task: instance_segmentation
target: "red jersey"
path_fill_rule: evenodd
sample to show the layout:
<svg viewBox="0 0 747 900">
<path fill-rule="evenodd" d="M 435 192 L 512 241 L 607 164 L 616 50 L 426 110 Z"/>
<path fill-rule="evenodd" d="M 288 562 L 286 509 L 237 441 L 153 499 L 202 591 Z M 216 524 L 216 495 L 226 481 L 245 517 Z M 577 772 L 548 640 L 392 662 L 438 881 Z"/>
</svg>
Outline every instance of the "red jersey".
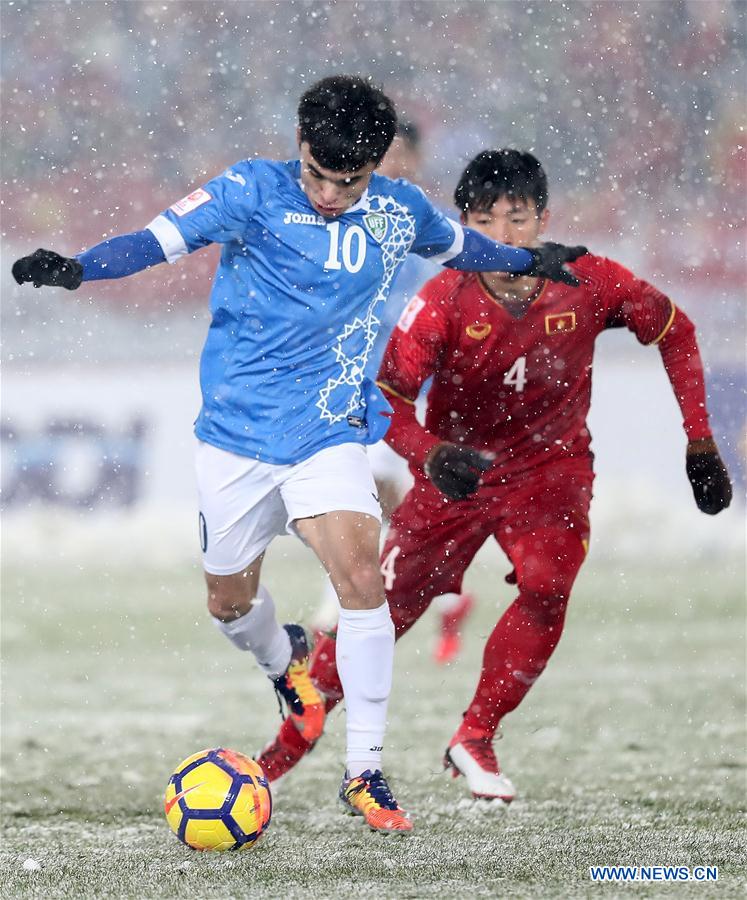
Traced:
<svg viewBox="0 0 747 900">
<path fill-rule="evenodd" d="M 710 437 L 701 364 L 692 324 L 667 296 L 614 261 L 587 254 L 570 267 L 582 283 L 578 288 L 551 281 L 539 282 L 537 294 L 517 319 L 484 285 L 479 274 L 447 270 L 427 283 L 404 311 L 391 336 L 380 372 L 380 383 L 396 411 L 386 441 L 420 470 L 431 447 L 446 440 L 494 452 L 496 462 L 483 479 L 485 483 L 556 459 L 589 455 L 590 436 L 586 424 L 590 404 L 593 351 L 597 334 L 608 328 L 627 326 L 643 344 L 658 344 L 684 417 L 689 439 Z M 413 404 L 425 379 L 434 377 L 428 397 L 425 430 L 416 422 Z"/>
</svg>

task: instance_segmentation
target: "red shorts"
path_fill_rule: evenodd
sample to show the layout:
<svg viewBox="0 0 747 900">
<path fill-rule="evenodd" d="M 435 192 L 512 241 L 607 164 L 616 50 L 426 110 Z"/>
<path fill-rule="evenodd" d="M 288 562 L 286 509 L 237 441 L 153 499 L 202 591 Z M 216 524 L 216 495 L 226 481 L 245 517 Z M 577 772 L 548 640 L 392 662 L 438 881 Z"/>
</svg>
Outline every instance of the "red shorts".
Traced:
<svg viewBox="0 0 747 900">
<path fill-rule="evenodd" d="M 395 608 L 409 608 L 417 618 L 435 596 L 461 592 L 463 574 L 480 548 L 492 534 L 511 560 L 512 548 L 518 539 L 540 530 L 575 532 L 586 546 L 589 536 L 589 508 L 592 495 L 593 474 L 590 458 L 565 460 L 534 469 L 511 478 L 504 484 L 483 487 L 472 497 L 464 501 L 448 501 L 431 483 L 419 478 L 393 515 L 382 554 L 382 572 L 395 624 L 400 629 Z"/>
</svg>

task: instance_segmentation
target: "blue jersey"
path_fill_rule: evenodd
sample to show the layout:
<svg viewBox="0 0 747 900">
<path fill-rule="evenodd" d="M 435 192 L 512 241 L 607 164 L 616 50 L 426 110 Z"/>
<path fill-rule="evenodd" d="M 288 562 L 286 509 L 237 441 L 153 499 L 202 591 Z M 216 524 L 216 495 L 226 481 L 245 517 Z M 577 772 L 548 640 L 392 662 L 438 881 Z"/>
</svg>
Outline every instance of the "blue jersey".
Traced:
<svg viewBox="0 0 747 900">
<path fill-rule="evenodd" d="M 379 329 L 379 317 L 394 277 L 409 252 L 446 262 L 462 250 L 463 230 L 434 207 L 419 188 L 403 180 L 394 181 L 374 174 L 362 198 L 337 219 L 322 218 L 311 206 L 300 184 L 300 161 L 283 162 L 244 160 L 169 208 L 149 225 L 169 262 L 216 241 L 223 247 L 211 295 L 211 324 L 201 360 L 200 372 L 203 404 L 194 429 L 199 438 L 222 449 L 275 464 L 297 463 L 326 447 L 346 442 L 371 443 L 382 438 L 388 425 L 388 405 L 364 371 Z"/>
</svg>

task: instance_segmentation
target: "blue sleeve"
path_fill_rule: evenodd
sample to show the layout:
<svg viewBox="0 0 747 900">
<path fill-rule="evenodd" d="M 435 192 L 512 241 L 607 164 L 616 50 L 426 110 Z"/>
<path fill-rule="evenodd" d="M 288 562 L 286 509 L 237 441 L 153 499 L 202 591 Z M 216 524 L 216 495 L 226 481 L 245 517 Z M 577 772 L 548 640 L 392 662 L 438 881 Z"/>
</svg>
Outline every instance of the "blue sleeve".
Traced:
<svg viewBox="0 0 747 900">
<path fill-rule="evenodd" d="M 471 228 L 463 228 L 464 242 L 460 253 L 443 262 L 446 267 L 466 271 L 500 271 L 520 274 L 530 268 L 533 262 L 533 255 L 525 249 L 497 243 Z"/>
<path fill-rule="evenodd" d="M 533 262 L 533 256 L 526 250 L 496 243 L 473 229 L 465 228 L 459 223 L 447 217 L 431 203 L 421 189 L 400 180 L 402 187 L 410 190 L 408 203 L 416 218 L 416 236 L 410 251 L 451 268 L 468 271 L 503 271 L 520 273 L 530 268 Z"/>
<path fill-rule="evenodd" d="M 416 225 L 416 234 L 409 251 L 438 263 L 442 263 L 460 252 L 462 241 L 462 228 L 458 223 L 446 217 L 437 207 L 433 205 L 420 188 L 401 179 L 394 183 L 403 191 L 407 206 L 414 214 Z"/>
<path fill-rule="evenodd" d="M 76 259 L 83 265 L 83 281 L 121 278 L 135 273 L 149 267 L 165 262 L 166 258 L 160 244 L 152 232 L 146 229 L 140 231 L 111 238 L 77 255 Z"/>
<path fill-rule="evenodd" d="M 242 238 L 259 205 L 258 181 L 251 161 L 243 161 L 175 203 L 150 223 L 148 227 L 155 235 L 163 250 L 166 260 L 171 263 L 184 255 L 215 242 L 225 243 Z"/>
</svg>

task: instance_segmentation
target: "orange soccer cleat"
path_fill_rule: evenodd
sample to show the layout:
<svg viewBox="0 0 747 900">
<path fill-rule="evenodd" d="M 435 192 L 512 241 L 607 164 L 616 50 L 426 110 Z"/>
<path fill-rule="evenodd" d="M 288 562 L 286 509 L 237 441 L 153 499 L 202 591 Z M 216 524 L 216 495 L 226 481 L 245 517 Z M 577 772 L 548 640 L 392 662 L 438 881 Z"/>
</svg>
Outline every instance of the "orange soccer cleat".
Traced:
<svg viewBox="0 0 747 900">
<path fill-rule="evenodd" d="M 325 706 L 324 699 L 312 682 L 309 673 L 309 647 L 305 631 L 301 625 L 287 624 L 283 626 L 290 638 L 291 646 L 291 661 L 284 674 L 272 680 L 276 693 L 285 700 L 289 716 L 296 728 L 308 743 L 313 743 L 319 738 L 323 731 L 325 716 Z"/>
<path fill-rule="evenodd" d="M 359 776 L 351 778 L 346 773 L 340 786 L 339 797 L 349 814 L 362 816 L 372 830 L 385 833 L 408 834 L 413 830 L 413 824 L 407 813 L 401 809 L 394 798 L 383 774 L 380 770 L 367 770 Z"/>
</svg>

